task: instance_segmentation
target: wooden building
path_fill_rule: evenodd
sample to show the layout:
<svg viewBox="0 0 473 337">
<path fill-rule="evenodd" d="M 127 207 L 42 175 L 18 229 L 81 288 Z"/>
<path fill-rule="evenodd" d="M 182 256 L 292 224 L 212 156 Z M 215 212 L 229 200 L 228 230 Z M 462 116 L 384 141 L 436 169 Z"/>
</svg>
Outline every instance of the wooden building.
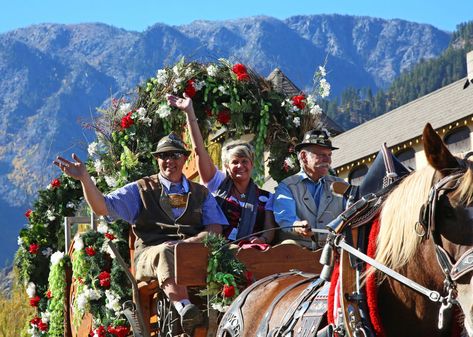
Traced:
<svg viewBox="0 0 473 337">
<path fill-rule="evenodd" d="M 376 156 L 383 143 L 386 143 L 393 153 L 407 166 L 415 169 L 426 165 L 422 144 L 422 131 L 427 122 L 431 124 L 441 136 L 452 152 L 462 154 L 473 150 L 473 85 L 467 86 L 465 81 L 473 80 L 473 51 L 467 55 L 468 65 L 468 77 L 460 80 L 378 117 L 333 138 L 333 144 L 340 149 L 333 152 L 332 165 L 338 175 L 353 184 L 358 185 Z"/>
</svg>

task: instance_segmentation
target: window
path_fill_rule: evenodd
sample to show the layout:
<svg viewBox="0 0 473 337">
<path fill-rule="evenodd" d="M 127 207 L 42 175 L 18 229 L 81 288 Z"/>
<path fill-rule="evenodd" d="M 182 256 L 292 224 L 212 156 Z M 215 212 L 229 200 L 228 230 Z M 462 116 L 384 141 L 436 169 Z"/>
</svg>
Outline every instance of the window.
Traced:
<svg viewBox="0 0 473 337">
<path fill-rule="evenodd" d="M 349 182 L 351 185 L 358 186 L 362 183 L 364 177 L 368 171 L 368 167 L 365 165 L 360 165 L 355 168 L 350 172 L 349 177 Z"/>
<path fill-rule="evenodd" d="M 408 148 L 399 152 L 395 155 L 396 157 L 406 168 L 415 170 L 416 169 L 415 150 L 412 148 Z"/>
<path fill-rule="evenodd" d="M 451 152 L 456 154 L 465 153 L 471 150 L 470 130 L 467 126 L 463 126 L 458 128 L 454 129 L 445 136 L 444 140 L 448 147 Z"/>
</svg>

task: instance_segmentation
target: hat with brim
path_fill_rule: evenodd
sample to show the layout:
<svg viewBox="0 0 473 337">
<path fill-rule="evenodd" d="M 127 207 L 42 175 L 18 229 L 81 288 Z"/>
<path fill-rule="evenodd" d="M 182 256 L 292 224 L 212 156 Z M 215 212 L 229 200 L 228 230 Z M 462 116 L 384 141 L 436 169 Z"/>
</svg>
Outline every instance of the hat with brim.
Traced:
<svg viewBox="0 0 473 337">
<path fill-rule="evenodd" d="M 177 152 L 182 153 L 186 156 L 190 155 L 191 151 L 187 150 L 185 144 L 175 133 L 172 133 L 167 136 L 163 137 L 158 143 L 156 149 L 152 154 L 156 156 L 157 154 L 167 152 Z"/>
<path fill-rule="evenodd" d="M 312 145 L 316 145 L 335 150 L 339 148 L 333 146 L 331 141 L 329 138 L 329 134 L 327 130 L 323 129 L 322 130 L 314 129 L 316 130 L 311 130 L 305 133 L 302 142 L 296 145 L 295 146 L 295 151 L 298 152 L 303 148 Z"/>
</svg>

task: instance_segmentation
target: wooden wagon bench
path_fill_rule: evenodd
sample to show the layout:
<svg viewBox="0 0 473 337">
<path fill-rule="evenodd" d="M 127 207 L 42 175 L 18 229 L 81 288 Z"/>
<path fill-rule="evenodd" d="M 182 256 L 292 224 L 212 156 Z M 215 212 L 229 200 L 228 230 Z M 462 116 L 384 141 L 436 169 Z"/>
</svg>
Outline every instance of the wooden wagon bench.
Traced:
<svg viewBox="0 0 473 337">
<path fill-rule="evenodd" d="M 319 274 L 322 268 L 319 263 L 320 250 L 314 251 L 295 245 L 287 244 L 274 246 L 265 251 L 263 251 L 253 248 L 245 249 L 241 249 L 236 253 L 236 258 L 241 261 L 257 280 L 269 275 L 288 271 L 294 269 L 305 272 Z M 206 283 L 208 256 L 209 252 L 207 247 L 200 243 L 180 243 L 175 246 L 175 273 L 176 283 L 183 286 L 192 287 L 205 287 Z M 158 319 L 156 311 L 158 291 L 158 282 L 155 281 L 139 283 L 140 302 L 144 318 L 149 317 L 149 331 L 153 332 Z M 207 330 L 204 326 L 195 330 L 194 337 L 207 336 Z M 209 322 L 214 325 L 217 322 Z"/>
</svg>

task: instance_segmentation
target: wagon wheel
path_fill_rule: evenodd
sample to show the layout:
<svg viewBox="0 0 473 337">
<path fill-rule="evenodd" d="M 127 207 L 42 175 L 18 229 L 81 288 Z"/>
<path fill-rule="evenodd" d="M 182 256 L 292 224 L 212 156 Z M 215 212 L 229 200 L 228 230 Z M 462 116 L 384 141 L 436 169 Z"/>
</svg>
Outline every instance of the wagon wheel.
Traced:
<svg viewBox="0 0 473 337">
<path fill-rule="evenodd" d="M 183 333 L 180 323 L 180 317 L 176 310 L 167 297 L 162 291 L 159 291 L 157 301 L 157 313 L 158 319 L 157 323 L 158 329 L 158 337 L 173 337 L 179 335 Z"/>
</svg>

